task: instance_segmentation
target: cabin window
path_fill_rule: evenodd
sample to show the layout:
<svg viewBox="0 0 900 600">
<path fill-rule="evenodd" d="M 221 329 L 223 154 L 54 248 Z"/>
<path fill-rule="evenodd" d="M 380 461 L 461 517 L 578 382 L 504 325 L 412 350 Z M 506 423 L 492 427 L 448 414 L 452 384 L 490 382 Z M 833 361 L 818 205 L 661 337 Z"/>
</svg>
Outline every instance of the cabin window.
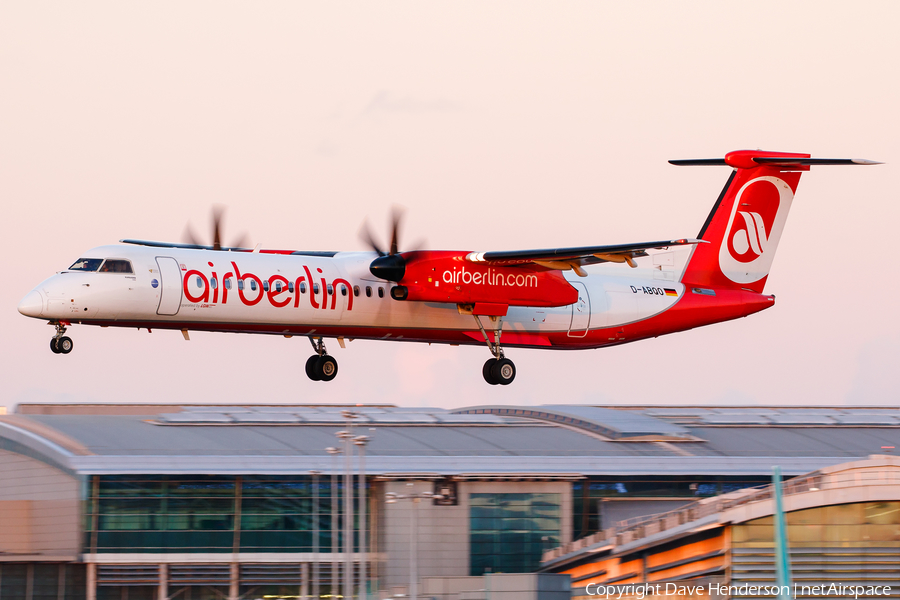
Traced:
<svg viewBox="0 0 900 600">
<path fill-rule="evenodd" d="M 299 289 L 301 294 L 305 294 L 306 293 L 307 287 L 305 282 L 301 282 L 299 285 Z"/>
<path fill-rule="evenodd" d="M 204 287 L 203 284 L 203 279 L 199 276 L 197 276 L 196 279 L 196 283 L 197 287 L 201 288 Z"/>
<path fill-rule="evenodd" d="M 268 292 L 270 288 L 268 280 L 264 280 L 262 286 L 263 284 L 263 290 L 266 292 Z"/>
<path fill-rule="evenodd" d="M 347 286 L 342 284 L 341 287 L 341 292 L 342 296 L 347 296 L 348 292 Z"/>
<path fill-rule="evenodd" d="M 372 295 L 372 290 L 371 286 L 366 286 L 366 297 L 371 297 Z"/>
<path fill-rule="evenodd" d="M 215 278 L 211 278 L 210 283 L 212 289 L 217 289 L 218 285 L 217 284 L 217 279 Z"/>
<path fill-rule="evenodd" d="M 317 295 L 318 293 L 319 295 L 319 285 L 318 283 L 314 283 L 312 287 L 313 294 Z"/>
<path fill-rule="evenodd" d="M 226 278 L 223 283 L 224 287 L 229 290 L 232 289 L 232 283 L 230 278 Z"/>
<path fill-rule="evenodd" d="M 379 298 L 383 298 L 384 296 L 384 288 L 382 287 L 378 287 L 378 296 Z"/>
<path fill-rule="evenodd" d="M 256 281 L 251 279 L 250 284 L 251 291 L 257 291 L 258 287 Z"/>
<path fill-rule="evenodd" d="M 73 265 L 69 267 L 69 270 L 84 271 L 97 271 L 104 259 L 80 258 Z"/>
<path fill-rule="evenodd" d="M 334 293 L 334 289 L 332 285 L 328 283 L 327 288 L 327 294 L 329 295 L 333 295 Z"/>
<path fill-rule="evenodd" d="M 123 273 L 133 273 L 133 270 L 130 261 L 118 259 L 107 259 L 98 271 L 102 272 Z"/>
<path fill-rule="evenodd" d="M 293 282 L 289 282 L 288 285 L 288 291 L 291 293 L 295 292 L 294 291 L 294 284 Z"/>
<path fill-rule="evenodd" d="M 244 289 L 244 281 L 243 279 L 239 279 L 238 282 L 238 290 L 243 291 Z"/>
<path fill-rule="evenodd" d="M 355 285 L 353 289 L 354 296 L 358 297 L 360 292 L 360 289 L 358 285 Z"/>
<path fill-rule="evenodd" d="M 275 282 L 275 289 L 276 293 L 280 293 L 282 290 L 282 284 L 279 280 L 278 282 Z"/>
</svg>

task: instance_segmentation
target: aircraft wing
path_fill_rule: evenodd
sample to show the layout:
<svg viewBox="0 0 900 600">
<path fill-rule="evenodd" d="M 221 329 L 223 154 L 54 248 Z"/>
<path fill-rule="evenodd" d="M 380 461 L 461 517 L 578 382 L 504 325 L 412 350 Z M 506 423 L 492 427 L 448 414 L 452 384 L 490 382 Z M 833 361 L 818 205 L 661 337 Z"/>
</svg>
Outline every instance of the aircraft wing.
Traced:
<svg viewBox="0 0 900 600">
<path fill-rule="evenodd" d="M 683 239 L 667 240 L 642 243 L 564 248 L 530 250 L 474 252 L 467 254 L 466 259 L 472 262 L 506 266 L 536 264 L 550 269 L 567 270 L 571 269 L 581 276 L 586 276 L 581 266 L 606 262 L 626 263 L 635 268 L 634 258 L 648 255 L 646 249 L 662 249 L 674 246 L 690 245 L 707 242 L 701 239 Z"/>
</svg>

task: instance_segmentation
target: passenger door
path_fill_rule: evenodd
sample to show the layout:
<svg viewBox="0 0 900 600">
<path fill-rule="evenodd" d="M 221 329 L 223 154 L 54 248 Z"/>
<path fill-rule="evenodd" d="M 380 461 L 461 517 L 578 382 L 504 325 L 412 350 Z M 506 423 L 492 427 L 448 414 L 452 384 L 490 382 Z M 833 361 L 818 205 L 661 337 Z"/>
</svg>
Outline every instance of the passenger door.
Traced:
<svg viewBox="0 0 900 600">
<path fill-rule="evenodd" d="M 177 314 L 180 308 L 183 290 L 182 289 L 182 274 L 179 264 L 176 259 L 169 257 L 156 257 L 156 261 L 159 268 L 159 280 L 158 284 L 161 288 L 160 297 L 157 314 L 165 316 L 173 316 Z"/>
<path fill-rule="evenodd" d="M 585 337 L 590 324 L 591 309 L 589 296 L 586 286 L 580 282 L 569 282 L 578 292 L 578 301 L 572 305 L 572 316 L 568 333 L 568 337 Z"/>
</svg>

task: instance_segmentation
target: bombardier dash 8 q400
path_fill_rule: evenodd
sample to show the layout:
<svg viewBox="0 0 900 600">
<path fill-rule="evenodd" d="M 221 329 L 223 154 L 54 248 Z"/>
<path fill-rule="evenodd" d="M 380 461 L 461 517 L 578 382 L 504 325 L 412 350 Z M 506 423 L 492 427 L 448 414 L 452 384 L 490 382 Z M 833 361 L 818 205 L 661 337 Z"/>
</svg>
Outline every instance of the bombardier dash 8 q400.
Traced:
<svg viewBox="0 0 900 600">
<path fill-rule="evenodd" d="M 669 161 L 676 165 L 722 165 L 733 170 L 696 239 L 679 239 L 630 244 L 514 251 L 399 251 L 396 216 L 388 252 L 372 243 L 374 252 L 324 252 L 221 247 L 217 227 L 213 246 L 127 240 L 91 249 L 67 269 L 42 282 L 22 300 L 17 309 L 26 316 L 49 321 L 57 329 L 49 347 L 54 353 L 69 354 L 74 342 L 64 334 L 72 324 L 181 330 L 186 340 L 190 330 L 307 336 L 315 352 L 306 362 L 306 374 L 314 381 L 331 381 L 338 373 L 337 361 L 325 351 L 324 338 L 335 338 L 343 348 L 346 340 L 361 339 L 455 344 L 485 344 L 492 355 L 481 371 L 488 384 L 510 384 L 516 376 L 515 364 L 504 354 L 508 348 L 585 349 L 622 344 L 746 316 L 773 306 L 775 297 L 762 293 L 802 172 L 814 165 L 878 164 L 859 159 L 816 159 L 804 154 L 736 150 L 719 159 Z M 636 260 L 654 249 L 653 268 L 636 277 L 625 270 L 604 268 L 603 263 L 623 263 L 636 268 Z M 678 246 L 690 254 L 682 269 L 675 271 L 673 257 Z"/>
</svg>

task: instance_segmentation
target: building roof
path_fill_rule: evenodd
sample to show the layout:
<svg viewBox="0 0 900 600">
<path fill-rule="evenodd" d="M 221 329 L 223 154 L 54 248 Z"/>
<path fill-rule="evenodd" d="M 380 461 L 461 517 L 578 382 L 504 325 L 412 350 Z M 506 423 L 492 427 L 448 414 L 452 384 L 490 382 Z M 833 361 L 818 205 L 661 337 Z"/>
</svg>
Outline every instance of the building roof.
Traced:
<svg viewBox="0 0 900 600">
<path fill-rule="evenodd" d="M 900 410 L 883 408 L 785 407 L 631 407 L 554 405 L 472 407 L 450 411 L 434 408 L 411 409 L 382 405 L 352 407 L 319 405 L 271 406 L 245 405 L 222 406 L 160 405 L 135 405 L 21 405 L 14 415 L 0 416 L 0 448 L 20 452 L 79 474 L 269 473 L 304 474 L 313 468 L 327 473 L 338 468 L 324 448 L 340 445 L 334 433 L 348 426 L 340 411 L 355 411 L 353 433 L 367 435 L 366 458 L 368 473 L 391 476 L 407 473 L 442 475 L 480 474 L 540 475 L 765 475 L 778 463 L 786 475 L 796 475 L 882 451 L 900 442 Z"/>
</svg>

